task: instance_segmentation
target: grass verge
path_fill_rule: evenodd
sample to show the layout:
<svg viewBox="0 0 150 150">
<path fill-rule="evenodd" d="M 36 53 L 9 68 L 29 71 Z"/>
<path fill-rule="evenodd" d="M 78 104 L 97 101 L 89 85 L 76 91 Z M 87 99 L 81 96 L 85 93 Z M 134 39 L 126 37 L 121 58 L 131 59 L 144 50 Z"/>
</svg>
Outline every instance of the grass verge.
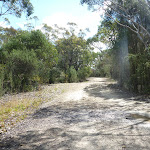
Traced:
<svg viewBox="0 0 150 150">
<path fill-rule="evenodd" d="M 35 109 L 42 103 L 42 99 L 38 98 L 23 98 L 25 99 L 13 100 L 9 101 L 1 105 L 0 106 L 0 133 L 6 132 L 8 126 L 12 126 L 17 122 L 24 119 L 29 114 Z"/>
<path fill-rule="evenodd" d="M 42 104 L 52 100 L 55 95 L 58 95 L 64 92 L 65 92 L 64 87 L 65 86 L 58 86 L 57 84 L 53 86 L 49 86 L 37 92 L 36 92 L 32 95 L 28 97 L 23 98 L 23 97 L 12 98 L 10 101 L 3 103 L 5 104 L 0 104 L 0 134 L 4 133 L 2 132 L 7 132 L 7 129 L 13 126 L 19 121 L 24 120 L 28 115 L 33 113 L 33 112 L 40 107 L 38 106 Z"/>
</svg>

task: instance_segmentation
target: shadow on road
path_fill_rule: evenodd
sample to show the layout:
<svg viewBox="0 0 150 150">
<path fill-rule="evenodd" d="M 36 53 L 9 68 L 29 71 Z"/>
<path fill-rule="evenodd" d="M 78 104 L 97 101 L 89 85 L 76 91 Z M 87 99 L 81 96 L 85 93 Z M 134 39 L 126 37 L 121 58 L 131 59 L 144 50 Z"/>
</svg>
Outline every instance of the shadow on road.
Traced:
<svg viewBox="0 0 150 150">
<path fill-rule="evenodd" d="M 124 99 L 128 101 L 133 100 L 137 101 L 141 101 L 134 98 L 134 95 L 120 91 L 120 89 L 115 88 L 111 85 L 107 85 L 107 80 L 106 82 L 103 80 L 96 84 L 97 80 L 94 82 L 96 83 L 89 86 L 84 89 L 91 97 L 83 99 L 79 101 L 63 101 L 63 97 L 59 102 L 49 104 L 49 106 L 40 109 L 30 116 L 29 120 L 20 128 L 18 133 L 10 138 L 7 137 L 0 141 L 0 150 L 118 150 L 150 150 L 150 132 L 149 128 L 141 128 L 138 126 L 146 121 L 131 121 L 126 118 L 126 114 L 121 110 L 116 110 L 112 108 L 108 105 L 103 105 L 94 101 L 90 100 L 92 96 L 93 97 L 98 98 L 102 98 L 106 101 L 110 99 L 116 100 L 117 99 Z"/>
<path fill-rule="evenodd" d="M 85 135 L 78 132 L 72 131 L 65 133 L 62 129 L 58 128 L 50 128 L 43 133 L 41 134 L 37 132 L 39 131 L 31 131 L 27 132 L 24 136 L 23 134 L 17 137 L 18 138 L 11 138 L 4 142 L 6 143 L 1 143 L 1 147 L 0 145 L 1 150 L 6 150 L 4 149 L 11 150 L 95 150 L 107 150 L 116 149 L 133 150 L 149 150 L 149 145 L 147 141 L 147 144 L 141 134 L 140 141 L 141 139 L 144 143 L 143 144 L 139 143 L 138 144 L 139 138 L 139 134 L 138 137 L 133 135 L 115 135 L 111 134 Z M 87 143 L 87 148 L 84 142 L 80 145 L 81 141 L 83 141 L 83 139 L 84 139 L 89 142 L 89 146 Z M 126 138 L 130 138 L 130 142 L 126 142 Z M 96 137 L 101 136 L 101 139 Z M 144 135 L 144 137 L 146 136 L 150 136 L 150 135 Z"/>
<path fill-rule="evenodd" d="M 83 105 L 75 103 L 71 104 L 66 102 L 67 103 L 61 103 L 58 105 L 53 105 L 46 108 L 42 108 L 38 110 L 32 115 L 32 119 L 35 120 L 35 123 L 41 119 L 42 119 L 41 124 L 44 125 L 44 119 L 50 120 L 48 129 L 42 130 L 39 125 L 39 129 L 35 128 L 35 130 L 31 130 L 21 133 L 21 132 L 15 137 L 4 139 L 0 144 L 0 149 L 3 150 L 9 149 L 10 150 L 102 150 L 121 149 L 125 148 L 125 150 L 146 150 L 150 149 L 150 143 L 149 145 L 150 137 L 150 131 L 144 133 L 148 134 L 144 134 L 137 126 L 137 123 L 131 125 L 125 126 L 120 127 L 119 118 L 114 120 L 113 116 L 116 112 L 110 111 L 110 114 L 104 110 L 98 110 L 92 108 L 91 104 L 87 105 L 83 103 Z M 52 124 L 59 123 L 59 125 L 50 125 L 50 121 Z M 36 124 L 30 124 L 32 126 L 36 126 Z M 144 122 L 139 122 L 139 124 Z M 111 118 L 108 117 L 111 115 Z"/>
<path fill-rule="evenodd" d="M 89 95 L 90 96 L 102 98 L 105 100 L 113 99 L 114 100 L 120 99 L 124 99 L 128 101 L 134 101 L 141 102 L 150 103 L 150 97 L 142 95 L 141 96 L 134 93 L 131 93 L 127 91 L 123 91 L 122 88 L 121 90 L 117 84 L 93 84 L 89 86 L 84 89 L 84 91 L 88 93 Z"/>
</svg>

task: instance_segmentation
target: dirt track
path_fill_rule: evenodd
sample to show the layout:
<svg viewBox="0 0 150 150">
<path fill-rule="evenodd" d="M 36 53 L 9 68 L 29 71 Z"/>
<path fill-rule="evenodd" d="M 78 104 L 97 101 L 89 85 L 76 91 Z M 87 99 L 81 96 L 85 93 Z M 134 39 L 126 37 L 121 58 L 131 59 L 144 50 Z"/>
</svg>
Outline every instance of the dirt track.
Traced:
<svg viewBox="0 0 150 150">
<path fill-rule="evenodd" d="M 52 101 L 44 104 L 33 114 L 27 118 L 24 122 L 18 124 L 14 129 L 10 129 L 7 134 L 6 137 L 0 145 L 0 149 L 19 150 L 88 150 L 150 150 L 150 121 L 149 117 L 150 111 L 150 104 L 148 100 L 143 102 L 137 97 L 135 97 L 131 94 L 123 92 L 118 89 L 112 87 L 112 82 L 105 78 L 90 78 L 89 81 L 81 83 L 61 84 L 54 85 L 58 88 L 60 87 L 64 89 L 62 93 L 54 97 Z M 136 114 L 143 114 L 147 117 L 138 117 L 136 118 L 132 117 Z M 51 86 L 47 86 L 44 90 L 48 90 Z"/>
</svg>

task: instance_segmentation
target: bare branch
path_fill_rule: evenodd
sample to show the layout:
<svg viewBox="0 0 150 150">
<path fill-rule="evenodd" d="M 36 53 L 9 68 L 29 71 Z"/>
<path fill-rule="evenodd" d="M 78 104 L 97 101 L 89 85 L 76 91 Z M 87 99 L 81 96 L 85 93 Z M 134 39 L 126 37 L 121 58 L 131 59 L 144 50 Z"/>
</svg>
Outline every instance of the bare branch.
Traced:
<svg viewBox="0 0 150 150">
<path fill-rule="evenodd" d="M 124 27 L 128 28 L 135 33 L 139 34 L 138 33 L 138 32 L 130 27 L 131 26 L 125 25 L 121 23 L 115 19 L 108 13 L 105 14 L 108 16 L 112 19 L 118 24 Z"/>
</svg>

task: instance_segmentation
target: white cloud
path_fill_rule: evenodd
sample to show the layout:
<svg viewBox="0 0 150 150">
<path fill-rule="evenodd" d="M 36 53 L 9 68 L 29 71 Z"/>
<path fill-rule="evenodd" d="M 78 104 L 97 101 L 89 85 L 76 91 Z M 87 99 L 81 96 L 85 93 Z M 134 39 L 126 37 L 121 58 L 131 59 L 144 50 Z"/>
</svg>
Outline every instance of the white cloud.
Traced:
<svg viewBox="0 0 150 150">
<path fill-rule="evenodd" d="M 87 33 L 87 38 L 92 36 L 97 33 L 98 25 L 100 25 L 100 21 L 103 19 L 99 16 L 104 12 L 100 11 L 102 12 L 90 12 L 86 14 L 81 14 L 81 16 L 75 16 L 71 14 L 69 14 L 62 12 L 57 13 L 50 15 L 52 16 L 47 16 L 43 19 L 42 23 L 44 23 L 50 26 L 54 26 L 52 25 L 56 24 L 60 27 L 66 27 L 67 29 L 67 24 L 68 22 L 72 22 L 77 24 L 79 29 L 83 29 L 83 30 L 87 28 L 91 29 L 90 30 L 90 33 Z M 101 49 L 106 49 L 106 47 L 103 43 L 99 42 L 100 43 L 96 46 L 103 48 Z M 36 29 L 41 29 L 42 27 L 42 25 L 40 25 L 35 28 Z M 100 50 L 96 48 L 94 50 L 95 52 L 99 52 Z"/>
<path fill-rule="evenodd" d="M 24 29 L 24 25 L 28 22 L 24 22 L 20 23 L 16 23 L 17 27 L 20 27 L 18 28 Z"/>
<path fill-rule="evenodd" d="M 8 23 L 4 21 L 1 21 L 0 24 L 1 27 L 6 28 L 10 28 L 10 24 L 9 26 Z"/>
<path fill-rule="evenodd" d="M 55 24 L 57 24 L 57 25 L 62 27 L 66 27 L 67 23 L 69 22 L 73 22 L 77 24 L 80 29 L 84 29 L 89 28 L 91 32 L 87 35 L 88 37 L 93 35 L 97 32 L 97 28 L 100 23 L 99 23 L 101 19 L 99 14 L 94 12 L 92 14 L 91 12 L 86 14 L 84 14 L 80 16 L 73 16 L 72 14 L 68 14 L 63 12 L 58 12 L 60 13 L 56 13 L 50 16 L 48 16 L 43 19 L 43 23 L 45 23 L 50 26 L 51 26 Z"/>
<path fill-rule="evenodd" d="M 94 52 L 99 52 L 104 50 L 108 48 L 107 47 L 104 43 L 100 42 L 96 42 L 91 45 L 94 49 Z"/>
<path fill-rule="evenodd" d="M 43 25 L 37 25 L 39 26 L 35 26 L 35 30 L 42 30 Z"/>
</svg>

